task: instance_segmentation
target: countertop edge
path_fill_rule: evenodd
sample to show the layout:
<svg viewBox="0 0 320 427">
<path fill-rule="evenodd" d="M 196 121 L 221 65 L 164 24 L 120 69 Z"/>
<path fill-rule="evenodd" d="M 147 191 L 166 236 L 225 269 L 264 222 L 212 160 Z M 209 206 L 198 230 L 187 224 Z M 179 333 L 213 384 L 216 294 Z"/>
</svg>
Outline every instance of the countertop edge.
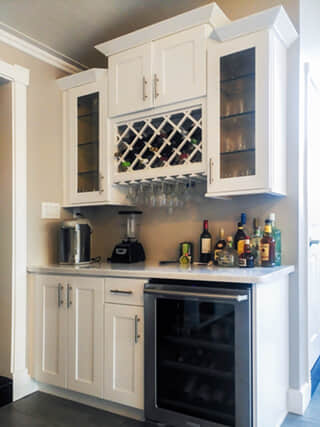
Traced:
<svg viewBox="0 0 320 427">
<path fill-rule="evenodd" d="M 293 265 L 287 265 L 276 271 L 266 271 L 266 274 L 254 276 L 255 275 L 239 275 L 225 271 L 224 274 L 218 273 L 214 271 L 202 272 L 197 275 L 197 271 L 177 271 L 177 272 L 165 270 L 163 272 L 150 270 L 146 267 L 144 271 L 138 270 L 130 270 L 130 266 L 126 266 L 128 267 L 127 271 L 118 269 L 110 270 L 101 270 L 93 268 L 88 269 L 76 267 L 52 266 L 29 266 L 27 269 L 27 273 L 36 274 L 42 274 L 99 277 L 128 277 L 138 279 L 162 279 L 185 280 L 192 280 L 207 281 L 256 284 L 265 283 L 277 277 L 295 272 L 295 269 Z"/>
</svg>

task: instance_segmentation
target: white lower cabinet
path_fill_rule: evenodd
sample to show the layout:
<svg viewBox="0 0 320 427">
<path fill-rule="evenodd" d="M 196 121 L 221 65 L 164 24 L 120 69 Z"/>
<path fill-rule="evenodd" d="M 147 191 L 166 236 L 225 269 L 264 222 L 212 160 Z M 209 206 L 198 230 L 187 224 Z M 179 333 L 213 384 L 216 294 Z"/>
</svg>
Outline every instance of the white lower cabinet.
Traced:
<svg viewBox="0 0 320 427">
<path fill-rule="evenodd" d="M 143 315 L 143 307 L 115 304 L 105 304 L 105 360 L 104 385 L 104 398 L 109 400 L 140 409 L 144 408 L 144 339 L 143 332 L 144 328 Z"/>
<path fill-rule="evenodd" d="M 56 276 L 37 276 L 36 282 L 35 299 L 35 340 L 34 371 L 35 377 L 38 381 L 65 388 L 66 384 L 65 343 L 66 339 L 65 330 L 67 319 L 67 314 L 64 308 L 64 302 L 62 296 L 63 289 L 62 288 L 61 278 Z"/>
<path fill-rule="evenodd" d="M 79 277 L 47 276 L 39 275 L 36 281 L 35 349 L 34 368 L 35 377 L 38 381 L 102 398 L 102 376 L 103 368 L 102 364 L 103 348 L 103 279 Z"/>
</svg>

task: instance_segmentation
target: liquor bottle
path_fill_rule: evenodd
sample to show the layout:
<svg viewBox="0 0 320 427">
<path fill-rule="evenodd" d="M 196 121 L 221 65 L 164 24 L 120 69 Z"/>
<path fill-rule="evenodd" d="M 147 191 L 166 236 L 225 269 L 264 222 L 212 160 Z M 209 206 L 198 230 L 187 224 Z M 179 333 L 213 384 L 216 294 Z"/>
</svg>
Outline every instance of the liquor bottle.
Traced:
<svg viewBox="0 0 320 427">
<path fill-rule="evenodd" d="M 280 266 L 281 264 L 281 250 L 282 252 L 281 243 L 281 233 L 280 229 L 276 228 L 275 219 L 275 213 L 270 213 L 269 218 L 271 222 L 272 228 L 272 234 L 274 238 L 275 242 L 275 264 L 276 266 Z"/>
<path fill-rule="evenodd" d="M 241 213 L 241 218 L 240 222 L 242 223 L 244 233 L 246 233 L 244 234 L 250 238 L 250 236 L 246 227 L 247 218 L 245 213 Z"/>
<path fill-rule="evenodd" d="M 208 263 L 211 259 L 211 235 L 208 230 L 208 220 L 204 220 L 203 223 L 203 231 L 201 235 L 200 236 L 200 262 Z"/>
<path fill-rule="evenodd" d="M 235 235 L 234 240 L 234 248 L 237 252 L 239 256 L 240 255 L 243 253 L 244 249 L 244 242 L 246 235 L 244 232 L 243 227 L 243 225 L 240 221 L 238 224 L 238 229 Z"/>
<path fill-rule="evenodd" d="M 271 267 L 275 265 L 275 241 L 273 236 L 272 235 L 272 229 L 271 222 L 268 218 L 265 222 L 264 233 L 260 243 L 261 263 L 262 267 Z"/>
<path fill-rule="evenodd" d="M 217 260 L 217 264 L 222 267 L 233 267 L 237 265 L 238 263 L 238 256 L 237 252 L 233 247 L 233 240 L 231 236 L 228 236 L 227 239 L 226 247 L 218 253 Z"/>
<path fill-rule="evenodd" d="M 253 234 L 251 240 L 251 244 L 252 252 L 255 258 L 255 265 L 257 266 L 261 266 L 261 264 L 260 243 L 262 235 L 261 234 L 261 230 L 260 226 L 258 226 L 256 218 L 254 218 L 253 223 Z"/>
<path fill-rule="evenodd" d="M 226 242 L 224 239 L 224 229 L 222 228 L 220 228 L 220 238 L 216 243 L 214 248 L 213 255 L 214 263 L 217 264 L 218 264 L 218 256 L 221 251 L 226 247 Z"/>
<path fill-rule="evenodd" d="M 239 267 L 242 268 L 253 268 L 254 266 L 254 257 L 252 253 L 251 254 L 250 242 L 250 238 L 247 236 L 246 236 L 244 244 L 244 249 L 243 253 L 239 256 Z"/>
</svg>

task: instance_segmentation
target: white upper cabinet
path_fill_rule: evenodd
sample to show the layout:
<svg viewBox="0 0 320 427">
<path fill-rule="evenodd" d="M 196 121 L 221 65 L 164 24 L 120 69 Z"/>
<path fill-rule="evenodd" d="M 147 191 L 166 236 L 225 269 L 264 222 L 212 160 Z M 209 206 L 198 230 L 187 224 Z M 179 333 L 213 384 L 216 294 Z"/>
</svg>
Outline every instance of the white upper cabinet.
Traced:
<svg viewBox="0 0 320 427">
<path fill-rule="evenodd" d="M 187 31 L 184 31 L 132 49 L 113 55 L 109 59 L 110 81 L 109 104 L 111 117 L 136 112 L 154 107 L 170 104 L 206 95 L 206 38 L 208 34 L 207 26 L 202 25 Z"/>
<path fill-rule="evenodd" d="M 206 54 L 207 34 L 205 26 L 201 26 L 166 37 L 154 42 L 153 47 L 153 57 L 154 55 L 153 68 L 154 104 L 156 106 L 164 105 L 202 96 L 206 95 Z"/>
<path fill-rule="evenodd" d="M 112 188 L 110 177 L 110 166 L 107 154 L 108 148 L 107 136 L 108 128 L 107 118 L 108 114 L 107 103 L 107 70 L 101 69 L 92 69 L 70 76 L 58 80 L 58 85 L 63 91 L 63 206 L 78 206 L 100 204 L 122 204 L 124 199 L 120 191 Z"/>
<path fill-rule="evenodd" d="M 211 197 L 221 197 L 246 194 L 266 193 L 280 195 L 286 195 L 287 176 L 286 131 L 287 121 L 286 117 L 287 67 L 287 48 L 296 37 L 296 33 L 289 19 L 282 8 L 278 7 L 234 22 L 215 32 L 214 39 L 209 43 L 208 50 L 207 134 L 208 187 L 206 196 Z"/>
<path fill-rule="evenodd" d="M 146 44 L 109 57 L 109 73 L 110 85 L 109 100 L 110 116 L 116 116 L 125 113 L 129 113 L 146 109 L 152 107 L 152 85 L 151 62 L 151 44 Z"/>
<path fill-rule="evenodd" d="M 96 46 L 97 49 L 109 57 L 109 73 L 110 81 L 109 104 L 110 116 L 114 117 L 166 105 L 201 97 L 206 95 L 206 53 L 207 39 L 212 29 L 227 24 L 229 20 L 215 3 L 198 8 L 110 41 Z"/>
</svg>

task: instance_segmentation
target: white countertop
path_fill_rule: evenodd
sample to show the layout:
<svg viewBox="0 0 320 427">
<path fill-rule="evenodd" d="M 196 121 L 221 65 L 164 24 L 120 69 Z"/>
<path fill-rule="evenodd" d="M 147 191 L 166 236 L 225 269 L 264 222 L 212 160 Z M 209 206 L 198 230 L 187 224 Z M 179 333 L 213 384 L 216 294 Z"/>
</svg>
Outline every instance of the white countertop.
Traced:
<svg viewBox="0 0 320 427">
<path fill-rule="evenodd" d="M 30 273 L 44 274 L 71 275 L 106 277 L 124 277 L 150 279 L 152 278 L 159 279 L 193 280 L 240 283 L 262 283 L 272 280 L 281 275 L 287 275 L 294 272 L 294 266 L 284 266 L 268 268 L 256 267 L 251 269 L 231 268 L 224 268 L 213 266 L 196 265 L 191 267 L 186 267 L 176 264 L 160 265 L 156 263 L 115 264 L 107 263 L 97 263 L 84 266 L 54 265 L 42 266 L 31 266 L 26 270 Z"/>
</svg>

